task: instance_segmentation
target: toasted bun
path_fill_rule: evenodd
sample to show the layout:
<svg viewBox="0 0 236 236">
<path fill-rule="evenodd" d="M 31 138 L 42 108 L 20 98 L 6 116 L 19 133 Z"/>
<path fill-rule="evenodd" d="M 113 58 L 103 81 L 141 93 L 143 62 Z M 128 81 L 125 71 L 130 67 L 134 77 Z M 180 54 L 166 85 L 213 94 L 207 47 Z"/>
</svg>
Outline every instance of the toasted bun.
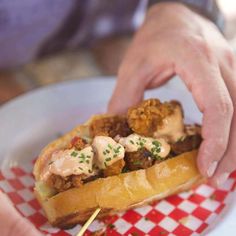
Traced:
<svg viewBox="0 0 236 236">
<path fill-rule="evenodd" d="M 100 116 L 94 116 L 91 120 L 84 125 L 77 127 L 69 133 L 48 145 L 42 152 L 35 165 L 34 172 L 37 181 L 35 187 L 35 193 L 38 200 L 42 206 L 47 216 L 50 223 L 55 226 L 62 228 L 68 228 L 73 226 L 78 223 L 82 223 L 88 219 L 95 209 L 100 208 L 102 209 L 99 217 L 109 214 L 111 214 L 158 200 L 180 191 L 188 190 L 194 185 L 204 181 L 197 168 L 196 163 L 197 150 L 184 153 L 176 157 L 167 160 L 148 168 L 121 174 L 104 178 L 100 178 L 85 184 L 79 188 L 73 188 L 56 194 L 42 182 L 40 180 L 40 173 L 46 160 L 54 150 L 65 147 L 70 140 L 76 135 L 86 136 L 89 137 L 89 125 L 92 120 L 102 117 Z"/>
</svg>

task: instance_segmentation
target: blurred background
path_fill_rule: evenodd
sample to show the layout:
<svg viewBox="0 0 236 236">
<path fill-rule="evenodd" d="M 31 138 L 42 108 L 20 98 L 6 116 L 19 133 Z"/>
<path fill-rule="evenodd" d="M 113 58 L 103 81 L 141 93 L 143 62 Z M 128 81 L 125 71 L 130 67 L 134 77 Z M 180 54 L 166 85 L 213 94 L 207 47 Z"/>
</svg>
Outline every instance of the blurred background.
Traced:
<svg viewBox="0 0 236 236">
<path fill-rule="evenodd" d="M 116 75 L 118 67 L 127 47 L 129 44 L 132 37 L 131 33 L 126 35 L 109 37 L 99 40 L 89 49 L 83 48 L 76 50 L 62 52 L 39 59 L 20 67 L 14 68 L 10 70 L 0 71 L 0 105 L 16 96 L 36 88 L 61 81 L 104 75 Z M 218 4 L 225 17 L 225 36 L 232 46 L 236 49 L 236 2 L 232 0 L 218 0 Z"/>
</svg>

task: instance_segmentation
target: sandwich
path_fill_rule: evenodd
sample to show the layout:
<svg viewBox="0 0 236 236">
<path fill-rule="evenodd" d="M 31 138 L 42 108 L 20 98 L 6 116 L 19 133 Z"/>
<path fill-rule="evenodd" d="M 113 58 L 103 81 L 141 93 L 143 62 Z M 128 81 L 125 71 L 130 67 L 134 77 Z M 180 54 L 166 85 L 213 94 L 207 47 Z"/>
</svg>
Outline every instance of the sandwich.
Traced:
<svg viewBox="0 0 236 236">
<path fill-rule="evenodd" d="M 180 103 L 176 101 L 162 102 L 157 99 L 149 99 L 129 109 L 126 115 L 116 115 L 106 114 L 93 116 L 85 123 L 76 127 L 71 131 L 46 146 L 41 152 L 35 163 L 34 169 L 35 183 L 34 192 L 50 223 L 54 226 L 62 228 L 70 228 L 79 223 L 85 222 L 97 208 L 101 209 L 98 217 L 102 217 L 159 200 L 176 193 L 187 190 L 204 181 L 197 168 L 196 161 L 198 150 L 202 140 L 201 135 L 201 127 L 197 125 L 185 125 L 183 110 Z"/>
</svg>

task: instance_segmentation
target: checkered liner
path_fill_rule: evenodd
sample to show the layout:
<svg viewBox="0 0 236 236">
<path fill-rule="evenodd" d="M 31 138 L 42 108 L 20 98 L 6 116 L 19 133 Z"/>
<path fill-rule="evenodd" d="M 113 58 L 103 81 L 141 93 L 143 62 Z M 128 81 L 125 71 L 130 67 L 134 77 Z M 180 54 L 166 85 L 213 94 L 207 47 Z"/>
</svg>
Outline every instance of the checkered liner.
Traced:
<svg viewBox="0 0 236 236">
<path fill-rule="evenodd" d="M 110 217 L 105 218 L 101 221 L 94 221 L 90 226 L 85 235 L 91 235 L 91 233 L 105 227 L 106 225 L 106 235 L 118 236 L 119 235 L 133 236 L 137 235 L 141 236 L 148 235 L 152 236 L 163 235 L 175 235 L 180 236 L 195 235 L 199 235 L 208 228 L 209 225 L 216 221 L 217 217 L 229 202 L 230 199 L 236 186 L 236 171 L 221 189 L 215 189 L 208 185 L 203 184 L 193 190 L 169 197 L 164 200 L 139 208 L 135 209 Z M 63 236 L 70 235 L 76 235 L 79 231 L 82 225 L 78 225 L 70 230 L 62 230 L 51 227 L 48 223 L 42 210 L 33 194 L 34 179 L 32 173 L 32 165 L 27 167 L 19 167 L 6 170 L 0 172 L 0 190 L 6 193 L 18 211 L 38 228 L 42 232 L 46 234 Z"/>
</svg>

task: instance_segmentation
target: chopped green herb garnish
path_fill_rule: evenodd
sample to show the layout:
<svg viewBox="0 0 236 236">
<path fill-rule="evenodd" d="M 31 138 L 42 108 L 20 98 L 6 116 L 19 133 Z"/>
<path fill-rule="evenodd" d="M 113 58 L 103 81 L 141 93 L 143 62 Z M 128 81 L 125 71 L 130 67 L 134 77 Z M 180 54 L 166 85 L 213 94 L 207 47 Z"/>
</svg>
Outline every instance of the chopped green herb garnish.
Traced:
<svg viewBox="0 0 236 236">
<path fill-rule="evenodd" d="M 80 158 L 85 159 L 86 158 L 84 153 L 81 153 L 81 154 Z"/>
<path fill-rule="evenodd" d="M 89 164 L 89 160 L 86 160 L 86 163 Z"/>
<path fill-rule="evenodd" d="M 130 143 L 134 145 L 134 141 L 132 140 L 130 140 Z"/>
<path fill-rule="evenodd" d="M 88 155 L 85 157 L 89 159 L 92 157 Z"/>
<path fill-rule="evenodd" d="M 106 153 L 110 153 L 111 152 L 107 149 L 106 148 Z"/>
<path fill-rule="evenodd" d="M 114 153 L 113 158 L 115 158 L 119 155 L 115 154 Z"/>
<path fill-rule="evenodd" d="M 82 161 L 78 162 L 80 163 L 84 163 L 83 159 Z"/>
<path fill-rule="evenodd" d="M 77 167 L 81 170 L 83 170 L 83 168 L 81 167 Z"/>
<path fill-rule="evenodd" d="M 109 143 L 108 145 L 108 148 L 111 149 L 112 149 L 112 147 Z"/>
<path fill-rule="evenodd" d="M 115 154 L 116 153 L 119 153 L 119 149 L 114 149 Z"/>
<path fill-rule="evenodd" d="M 103 153 L 103 155 L 106 155 L 107 154 L 104 150 Z"/>
<path fill-rule="evenodd" d="M 111 158 L 106 158 L 105 161 L 111 161 Z"/>
<path fill-rule="evenodd" d="M 71 154 L 71 156 L 76 157 L 78 154 L 78 152 L 73 151 Z"/>
<path fill-rule="evenodd" d="M 158 154 L 161 152 L 161 146 L 160 142 L 159 142 L 156 140 L 151 143 L 155 146 L 151 148 L 151 152 L 154 158 L 159 160 L 160 158 Z"/>
<path fill-rule="evenodd" d="M 90 169 L 87 171 L 90 173 L 92 173 L 92 170 Z"/>
<path fill-rule="evenodd" d="M 104 163 L 105 167 L 107 167 L 107 163 L 105 161 Z"/>
</svg>

